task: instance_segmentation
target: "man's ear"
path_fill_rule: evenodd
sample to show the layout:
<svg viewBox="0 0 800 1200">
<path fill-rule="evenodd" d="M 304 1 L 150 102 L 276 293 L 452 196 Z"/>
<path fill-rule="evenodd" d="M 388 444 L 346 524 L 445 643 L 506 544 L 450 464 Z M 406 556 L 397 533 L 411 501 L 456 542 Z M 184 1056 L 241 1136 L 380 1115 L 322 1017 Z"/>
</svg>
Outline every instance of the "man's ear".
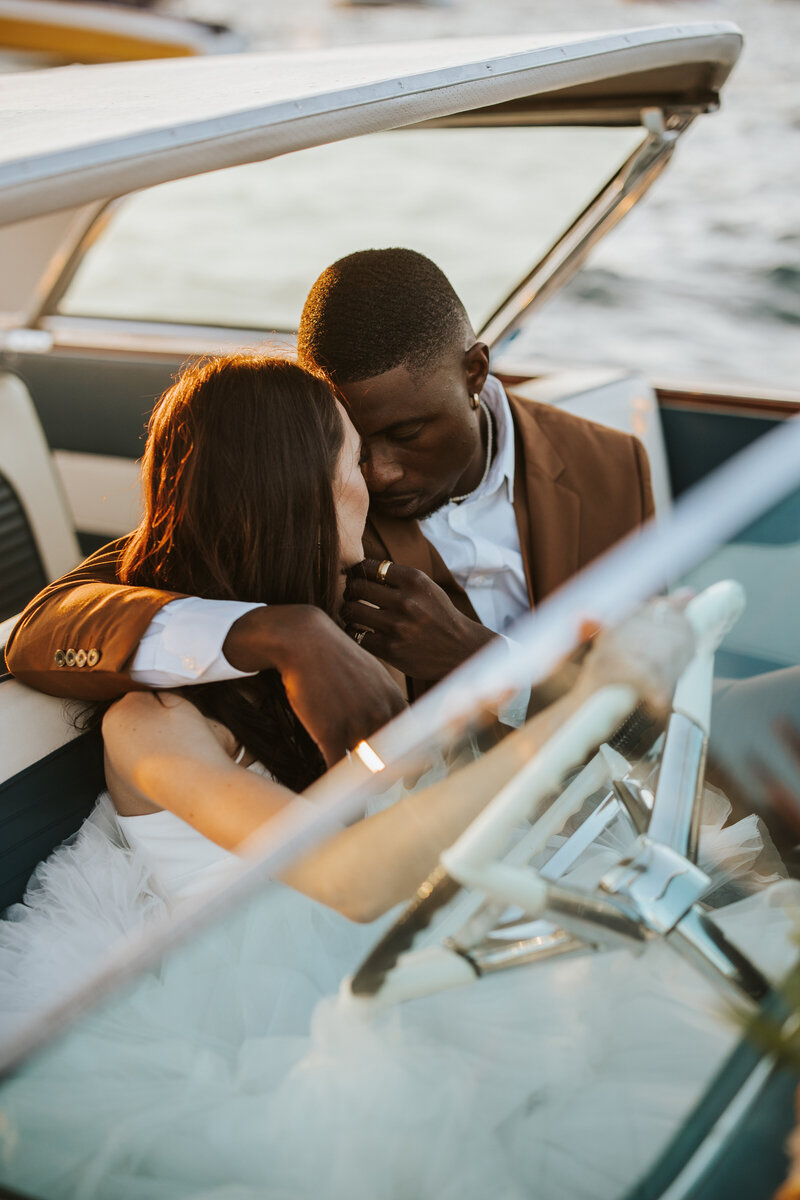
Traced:
<svg viewBox="0 0 800 1200">
<path fill-rule="evenodd" d="M 480 393 L 484 386 L 490 370 L 490 357 L 488 345 L 481 342 L 476 342 L 466 350 L 464 361 L 468 392 L 470 396 L 474 393 Z"/>
</svg>

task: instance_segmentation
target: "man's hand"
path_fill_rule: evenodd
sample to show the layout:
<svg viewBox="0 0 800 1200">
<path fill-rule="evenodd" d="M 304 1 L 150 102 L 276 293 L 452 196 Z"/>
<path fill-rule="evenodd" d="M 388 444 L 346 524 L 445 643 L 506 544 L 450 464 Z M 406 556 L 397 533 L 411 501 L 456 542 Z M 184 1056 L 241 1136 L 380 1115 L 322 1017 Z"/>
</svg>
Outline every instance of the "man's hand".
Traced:
<svg viewBox="0 0 800 1200">
<path fill-rule="evenodd" d="M 491 631 L 460 613 L 441 588 L 422 572 L 410 567 L 392 563 L 381 582 L 377 579 L 378 562 L 367 559 L 357 570 L 363 571 L 363 578 L 349 578 L 342 615 L 349 631 L 368 630 L 361 640 L 362 647 L 412 678 L 438 681 L 496 636 Z"/>
<path fill-rule="evenodd" d="M 324 612 L 311 606 L 294 605 L 261 607 L 250 611 L 234 623 L 222 647 L 227 660 L 239 670 L 253 672 L 270 668 L 278 669 L 291 707 L 320 748 L 328 766 L 339 760 L 348 750 L 383 726 L 405 707 L 405 699 L 384 668 L 349 638 Z"/>
</svg>

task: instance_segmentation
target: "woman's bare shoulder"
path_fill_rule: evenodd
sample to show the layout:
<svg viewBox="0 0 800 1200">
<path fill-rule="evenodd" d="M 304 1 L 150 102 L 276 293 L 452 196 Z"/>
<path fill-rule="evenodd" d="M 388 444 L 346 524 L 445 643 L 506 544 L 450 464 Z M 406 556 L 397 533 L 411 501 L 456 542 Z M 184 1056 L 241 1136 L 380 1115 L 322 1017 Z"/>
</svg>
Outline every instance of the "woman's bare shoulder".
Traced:
<svg viewBox="0 0 800 1200">
<path fill-rule="evenodd" d="M 208 723 L 195 706 L 182 696 L 173 692 L 132 691 L 113 703 L 104 715 L 102 726 L 104 740 L 108 741 L 119 735 L 130 736 L 135 733 L 145 733 L 156 728 L 164 732 L 169 728 L 200 728 Z"/>
<path fill-rule="evenodd" d="M 107 711 L 103 719 L 102 730 L 106 749 L 113 753 L 114 747 L 130 747 L 143 741 L 151 745 L 169 743 L 175 748 L 188 743 L 197 748 L 198 740 L 215 742 L 230 757 L 237 747 L 233 735 L 217 722 L 204 716 L 193 703 L 177 692 L 166 691 L 137 691 L 128 693 L 113 704 Z"/>
<path fill-rule="evenodd" d="M 164 691 L 157 693 L 153 691 L 145 690 L 128 692 L 110 706 L 103 718 L 103 727 L 137 719 L 146 720 L 178 715 L 189 716 L 189 709 L 201 720 L 199 712 L 186 698 L 174 692 Z"/>
</svg>

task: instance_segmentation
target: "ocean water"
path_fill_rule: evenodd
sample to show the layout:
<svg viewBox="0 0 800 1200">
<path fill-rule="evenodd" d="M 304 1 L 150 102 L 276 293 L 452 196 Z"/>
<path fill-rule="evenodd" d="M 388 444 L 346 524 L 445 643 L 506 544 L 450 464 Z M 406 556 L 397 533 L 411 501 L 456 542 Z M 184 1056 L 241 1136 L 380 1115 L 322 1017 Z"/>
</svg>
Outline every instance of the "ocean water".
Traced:
<svg viewBox="0 0 800 1200">
<path fill-rule="evenodd" d="M 532 320 L 521 348 L 558 363 L 619 365 L 639 368 L 658 380 L 692 381 L 800 391 L 800 0 L 681 0 L 647 3 L 636 0 L 452 0 L 435 4 L 339 5 L 327 0 L 172 0 L 163 7 L 183 15 L 222 20 L 245 32 L 254 48 L 269 49 L 504 33 L 531 34 L 721 19 L 735 20 L 745 34 L 745 51 L 724 91 L 721 112 L 698 121 L 681 141 L 672 163 L 642 203 L 597 249 L 574 282 Z M 482 191 L 496 189 L 499 212 L 503 179 L 487 169 L 480 181 Z"/>
</svg>

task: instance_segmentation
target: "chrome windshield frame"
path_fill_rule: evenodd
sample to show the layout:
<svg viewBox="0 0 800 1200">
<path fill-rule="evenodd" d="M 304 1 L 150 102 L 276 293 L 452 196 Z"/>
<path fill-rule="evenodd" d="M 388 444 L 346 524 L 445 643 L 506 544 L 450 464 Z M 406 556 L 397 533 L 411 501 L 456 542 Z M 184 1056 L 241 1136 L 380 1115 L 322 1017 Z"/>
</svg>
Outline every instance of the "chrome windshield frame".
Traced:
<svg viewBox="0 0 800 1200">
<path fill-rule="evenodd" d="M 638 120 L 649 134 L 638 150 L 634 151 L 546 253 L 481 327 L 477 335 L 491 347 L 497 347 L 512 336 L 552 295 L 567 285 L 579 270 L 595 245 L 613 229 L 650 188 L 668 164 L 678 140 L 701 113 L 714 111 L 716 107 L 709 104 L 672 112 L 656 107 L 641 109 Z"/>
</svg>

